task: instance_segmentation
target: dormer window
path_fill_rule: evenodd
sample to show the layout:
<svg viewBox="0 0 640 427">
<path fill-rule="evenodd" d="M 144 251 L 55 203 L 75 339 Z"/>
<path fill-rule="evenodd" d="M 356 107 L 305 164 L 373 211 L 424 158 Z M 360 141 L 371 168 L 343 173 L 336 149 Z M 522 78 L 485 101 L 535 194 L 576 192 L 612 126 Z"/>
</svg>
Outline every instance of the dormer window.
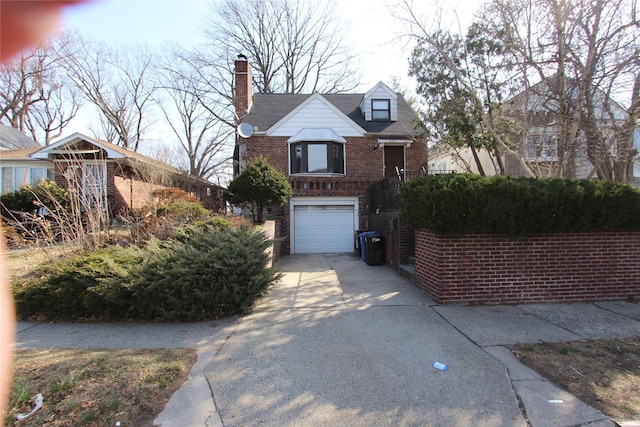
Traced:
<svg viewBox="0 0 640 427">
<path fill-rule="evenodd" d="M 391 111 L 390 100 L 386 99 L 372 99 L 371 102 L 372 120 L 389 121 L 391 116 Z"/>
<path fill-rule="evenodd" d="M 383 83 L 381 81 L 366 93 L 363 97 L 359 107 L 366 121 L 398 121 L 398 94 L 396 93 Z"/>
</svg>

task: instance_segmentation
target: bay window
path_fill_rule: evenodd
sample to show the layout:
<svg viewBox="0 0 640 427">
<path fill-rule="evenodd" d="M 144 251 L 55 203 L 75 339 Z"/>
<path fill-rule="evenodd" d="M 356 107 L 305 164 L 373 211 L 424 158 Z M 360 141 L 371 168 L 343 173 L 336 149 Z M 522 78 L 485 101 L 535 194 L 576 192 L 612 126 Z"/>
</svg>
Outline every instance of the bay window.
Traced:
<svg viewBox="0 0 640 427">
<path fill-rule="evenodd" d="M 290 144 L 290 174 L 344 174 L 344 143 L 329 141 L 303 141 Z"/>
</svg>

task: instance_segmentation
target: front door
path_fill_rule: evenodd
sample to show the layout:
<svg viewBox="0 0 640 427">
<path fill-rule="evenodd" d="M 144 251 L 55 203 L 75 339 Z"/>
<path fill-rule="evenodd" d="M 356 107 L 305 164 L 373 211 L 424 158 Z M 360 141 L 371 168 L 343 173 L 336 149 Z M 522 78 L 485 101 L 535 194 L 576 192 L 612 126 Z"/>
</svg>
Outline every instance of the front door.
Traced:
<svg viewBox="0 0 640 427">
<path fill-rule="evenodd" d="M 396 176 L 400 173 L 401 179 L 404 179 L 404 146 L 384 146 L 384 165 L 385 177 Z"/>
</svg>

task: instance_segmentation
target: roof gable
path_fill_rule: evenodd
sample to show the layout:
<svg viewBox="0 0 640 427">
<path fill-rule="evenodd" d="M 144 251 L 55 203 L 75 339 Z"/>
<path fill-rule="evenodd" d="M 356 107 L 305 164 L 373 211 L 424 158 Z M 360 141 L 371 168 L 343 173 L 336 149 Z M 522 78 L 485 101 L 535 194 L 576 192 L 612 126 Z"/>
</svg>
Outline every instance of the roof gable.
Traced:
<svg viewBox="0 0 640 427">
<path fill-rule="evenodd" d="M 32 158 L 47 159 L 54 154 L 60 154 L 68 148 L 83 141 L 87 142 L 106 152 L 108 159 L 120 159 L 130 157 L 119 148 L 113 144 L 95 139 L 78 133 L 75 133 L 48 146 L 42 148 L 31 155 Z"/>
<path fill-rule="evenodd" d="M 559 75 L 555 74 L 547 77 L 518 93 L 503 103 L 504 107 L 507 111 L 515 111 L 521 114 L 527 112 L 534 113 L 556 113 L 559 109 L 559 97 L 557 88 L 558 86 Z M 593 88 L 593 99 L 596 117 L 600 120 L 606 121 L 610 120 L 609 113 L 613 113 L 614 120 L 625 121 L 628 117 L 628 111 L 612 98 L 608 97 L 604 91 L 594 86 Z M 579 88 L 576 81 L 570 78 L 566 78 L 566 82 L 564 86 L 566 96 L 575 100 L 578 95 Z"/>
<path fill-rule="evenodd" d="M 359 126 L 352 120 L 324 97 L 318 93 L 314 93 L 272 126 L 266 130 L 266 134 L 270 136 L 291 136 L 296 134 L 306 128 L 322 128 L 331 129 L 341 136 L 363 136 L 366 132 L 363 128 Z"/>
<path fill-rule="evenodd" d="M 365 120 L 370 121 L 372 120 L 372 100 L 388 100 L 390 109 L 390 120 L 394 121 L 398 120 L 398 104 L 397 106 L 398 95 L 385 84 L 381 81 L 365 94 L 360 104 L 360 108 L 365 118 Z"/>
</svg>

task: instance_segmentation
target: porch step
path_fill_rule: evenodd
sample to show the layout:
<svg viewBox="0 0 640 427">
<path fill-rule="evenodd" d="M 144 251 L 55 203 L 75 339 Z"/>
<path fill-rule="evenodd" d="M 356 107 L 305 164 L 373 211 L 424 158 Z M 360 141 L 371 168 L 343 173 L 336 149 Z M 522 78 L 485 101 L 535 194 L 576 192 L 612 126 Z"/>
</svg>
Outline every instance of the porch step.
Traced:
<svg viewBox="0 0 640 427">
<path fill-rule="evenodd" d="M 397 269 L 399 273 L 414 282 L 415 282 L 415 276 L 416 274 L 414 265 L 406 264 L 400 264 L 402 265 L 398 265 L 398 269 Z"/>
</svg>

